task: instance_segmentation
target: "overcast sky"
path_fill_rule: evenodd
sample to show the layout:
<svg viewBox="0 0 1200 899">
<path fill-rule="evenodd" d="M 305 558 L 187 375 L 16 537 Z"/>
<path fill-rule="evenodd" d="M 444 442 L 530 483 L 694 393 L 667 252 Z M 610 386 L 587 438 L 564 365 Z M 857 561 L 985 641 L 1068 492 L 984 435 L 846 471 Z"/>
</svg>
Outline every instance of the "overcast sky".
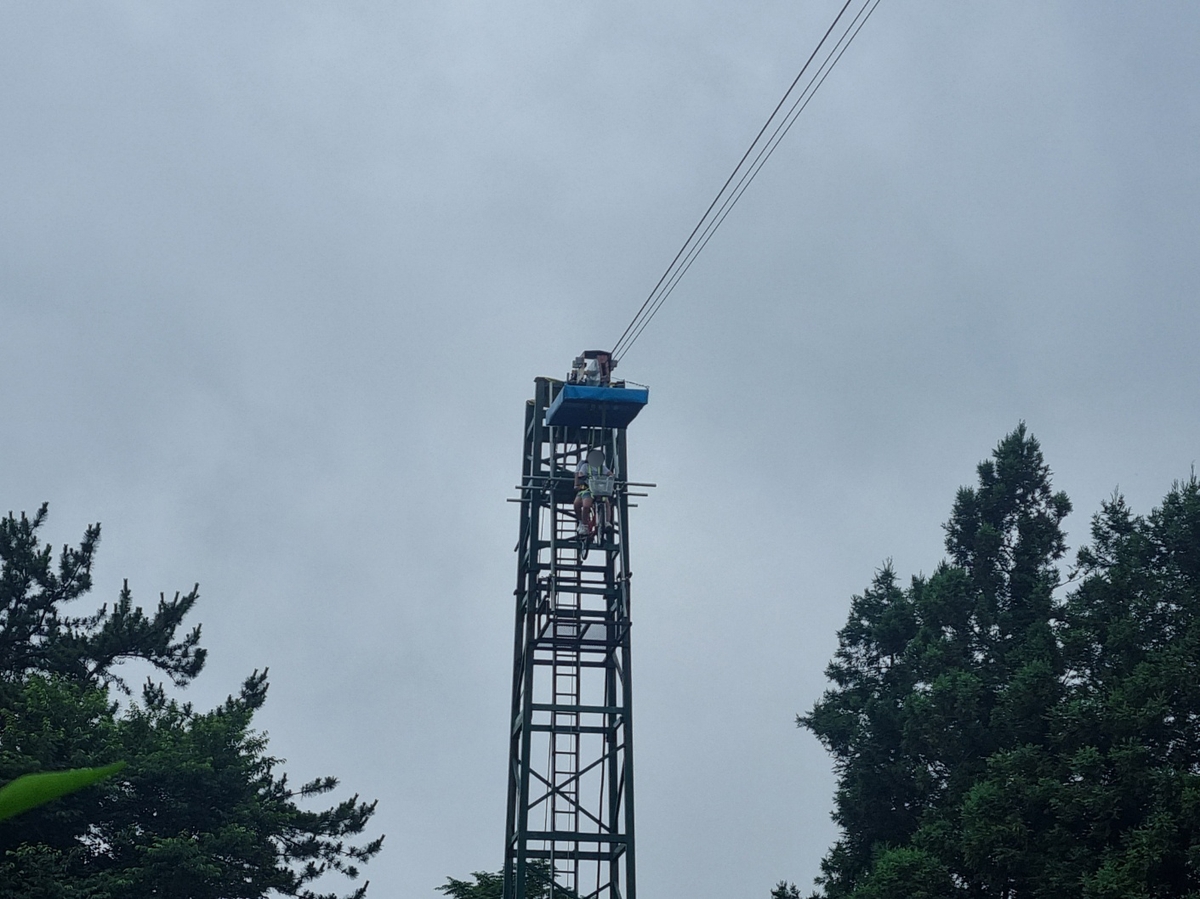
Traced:
<svg viewBox="0 0 1200 899">
<path fill-rule="evenodd" d="M 388 840 L 369 870 L 372 897 L 429 897 L 446 876 L 501 867 L 517 509 L 523 407 L 537 375 L 563 376 L 577 351 L 612 345 L 833 17 L 840 2 L 190 2 L 0 3 L 0 509 L 51 507 L 50 540 L 77 541 L 87 522 L 103 522 L 93 604 L 112 600 L 125 577 L 143 604 L 199 581 L 208 666 L 189 698 L 208 708 L 265 665 L 273 687 L 259 722 L 295 780 L 336 773 L 345 791 L 380 800 L 373 828 Z M 632 519 L 639 869 L 643 897 L 761 899 L 783 877 L 807 889 L 830 842 L 833 777 L 824 750 L 793 721 L 815 701 L 851 599 L 889 557 L 903 577 L 935 568 L 953 495 L 1003 435 L 1025 419 L 1077 509 L 1067 522 L 1074 551 L 1099 503 L 1118 487 L 1145 513 L 1200 455 L 1197 239 L 1200 235 L 1200 6 L 1190 3 L 886 1 L 620 369 L 651 388 L 651 404 L 629 430 L 631 475 L 660 484 Z"/>
</svg>

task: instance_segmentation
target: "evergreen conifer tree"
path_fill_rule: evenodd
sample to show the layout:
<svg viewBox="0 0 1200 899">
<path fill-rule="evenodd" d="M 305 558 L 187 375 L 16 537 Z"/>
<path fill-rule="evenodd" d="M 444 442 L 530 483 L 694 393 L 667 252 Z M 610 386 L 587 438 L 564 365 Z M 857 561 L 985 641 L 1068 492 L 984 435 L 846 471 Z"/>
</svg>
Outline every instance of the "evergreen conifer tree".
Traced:
<svg viewBox="0 0 1200 899">
<path fill-rule="evenodd" d="M 55 565 L 50 547 L 41 545 L 36 532 L 46 519 L 45 505 L 32 518 L 8 516 L 0 521 L 0 783 L 31 772 L 126 762 L 118 776 L 0 823 L 0 899 L 143 899 L 147 897 L 254 899 L 271 894 L 328 899 L 335 895 L 314 893 L 312 883 L 327 871 L 357 877 L 357 867 L 379 852 L 382 838 L 355 845 L 376 807 L 353 796 L 323 811 L 306 811 L 298 801 L 333 791 L 337 780 L 326 777 L 293 789 L 250 721 L 267 696 L 266 672 L 251 674 L 238 694 L 208 713 L 168 698 L 162 686 L 147 682 L 138 701 L 119 715 L 109 689 L 128 690 L 113 667 L 123 659 L 145 659 L 178 686 L 185 686 L 201 672 L 205 659 L 198 626 L 180 638 L 178 629 L 198 598 L 198 590 L 161 602 L 151 617 L 135 606 L 126 584 L 113 607 L 73 617 L 64 606 L 88 594 L 99 526 L 88 527 L 80 546 L 64 548 Z M 363 897 L 365 885 L 351 895 Z"/>
<path fill-rule="evenodd" d="M 473 872 L 469 881 L 448 877 L 446 883 L 435 889 L 451 899 L 502 899 L 503 891 L 504 871 L 494 872 Z M 578 899 L 577 893 L 562 886 L 554 878 L 548 861 L 535 860 L 529 863 L 527 871 L 526 892 L 529 899 Z"/>
<path fill-rule="evenodd" d="M 844 833 L 823 861 L 823 895 L 859 899 L 1114 899 L 1200 896 L 1200 484 L 1194 476 L 1172 488 L 1160 507 L 1144 518 L 1133 514 L 1119 494 L 1104 505 L 1092 524 L 1091 543 L 1077 553 L 1076 588 L 1056 602 L 1057 564 L 1065 550 L 1061 522 L 1071 507 L 1064 495 L 1053 492 L 1038 443 L 1020 427 L 979 468 L 979 486 L 959 491 L 946 531 L 949 560 L 901 590 L 889 565 L 854 602 L 828 673 L 834 685 L 799 723 L 816 733 L 833 754 L 839 778 L 834 814 Z"/>
<path fill-rule="evenodd" d="M 917 887 L 928 897 L 955 896 L 991 888 L 974 876 L 962 835 L 962 809 L 995 754 L 1021 746 L 1046 742 L 1046 713 L 1060 699 L 1062 663 L 1053 634 L 1053 592 L 1059 581 L 1055 564 L 1066 550 L 1061 523 L 1071 507 L 1066 496 L 1051 489 L 1050 474 L 1038 444 L 1022 425 L 998 444 L 990 459 L 978 465 L 978 486 L 959 490 L 945 533 L 949 558 L 928 578 L 916 578 L 902 589 L 889 563 L 861 596 L 854 597 L 849 619 L 827 672 L 834 685 L 798 723 L 815 733 L 833 755 L 839 780 L 834 815 L 844 834 L 822 863 L 824 892 L 828 897 L 909 897 Z"/>
</svg>

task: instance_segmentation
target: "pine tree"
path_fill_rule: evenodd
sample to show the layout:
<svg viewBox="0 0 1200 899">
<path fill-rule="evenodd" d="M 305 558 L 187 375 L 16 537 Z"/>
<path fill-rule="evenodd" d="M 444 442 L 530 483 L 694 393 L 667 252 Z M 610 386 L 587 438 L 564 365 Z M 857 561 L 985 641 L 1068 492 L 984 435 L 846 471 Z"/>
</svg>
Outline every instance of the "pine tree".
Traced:
<svg viewBox="0 0 1200 899">
<path fill-rule="evenodd" d="M 0 519 L 0 783 L 34 771 L 94 766 L 119 760 L 127 763 L 118 776 L 0 824 L 0 899 L 104 899 L 261 897 L 272 893 L 318 899 L 310 884 L 327 871 L 357 877 L 357 867 L 380 851 L 381 838 L 357 845 L 350 841 L 362 834 L 376 806 L 351 797 L 323 811 L 306 811 L 299 802 L 334 790 L 337 780 L 323 777 L 295 790 L 250 724 L 267 696 L 266 672 L 252 674 L 238 694 L 208 713 L 168 698 L 164 687 L 148 682 L 139 699 L 120 714 L 109 691 L 130 692 L 113 667 L 123 659 L 145 659 L 177 686 L 184 687 L 204 668 L 199 626 L 180 638 L 176 635 L 198 598 L 198 590 L 160 602 L 152 617 L 134 605 L 127 583 L 113 606 L 89 616 L 70 616 L 63 606 L 89 592 L 99 526 L 88 527 L 80 546 L 64 548 L 55 566 L 50 548 L 41 545 L 36 533 L 47 517 L 44 505 L 35 516 Z M 365 884 L 351 895 L 364 896 Z"/>
</svg>

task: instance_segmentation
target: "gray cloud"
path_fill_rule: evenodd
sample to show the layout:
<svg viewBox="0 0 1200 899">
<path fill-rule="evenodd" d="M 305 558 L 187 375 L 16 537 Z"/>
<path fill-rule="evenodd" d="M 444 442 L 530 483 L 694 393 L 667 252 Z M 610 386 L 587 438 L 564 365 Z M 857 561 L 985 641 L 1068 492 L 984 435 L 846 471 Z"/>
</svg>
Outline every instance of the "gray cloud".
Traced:
<svg viewBox="0 0 1200 899">
<path fill-rule="evenodd" d="M 197 704 L 219 700 L 252 668 L 270 665 L 274 686 L 261 723 L 297 778 L 336 772 L 347 789 L 378 798 L 389 845 L 370 873 L 373 895 L 428 895 L 444 876 L 501 864 L 513 563 L 521 413 L 536 374 L 561 374 L 577 350 L 615 340 L 832 16 L 832 4 L 548 4 L 126 4 L 8 7 L 0 15 L 0 346 L 5 358 L 1 460 L 6 509 L 52 502 L 54 541 L 75 539 L 86 521 L 104 521 L 96 600 L 111 598 L 126 575 L 143 601 L 199 580 L 211 668 L 191 691 Z M 661 485 L 634 520 L 640 868 L 646 895 L 761 896 L 781 877 L 807 883 L 830 839 L 831 772 L 820 747 L 791 723 L 815 699 L 850 597 L 888 556 L 903 575 L 935 566 L 952 494 L 1005 431 L 1026 419 L 1078 510 L 1068 523 L 1077 545 L 1090 513 L 1118 483 L 1143 511 L 1197 458 L 1197 103 L 1197 11 L 1191 4 L 884 4 L 621 369 L 653 387 L 651 406 L 629 433 L 636 474 Z"/>
</svg>

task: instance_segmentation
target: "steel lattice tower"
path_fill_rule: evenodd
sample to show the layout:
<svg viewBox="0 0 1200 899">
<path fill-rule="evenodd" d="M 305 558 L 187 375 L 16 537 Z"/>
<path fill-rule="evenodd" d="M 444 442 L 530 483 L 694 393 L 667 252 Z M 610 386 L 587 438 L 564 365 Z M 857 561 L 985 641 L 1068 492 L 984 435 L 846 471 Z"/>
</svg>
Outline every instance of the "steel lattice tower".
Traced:
<svg viewBox="0 0 1200 899">
<path fill-rule="evenodd" d="M 554 878 L 553 896 L 589 899 L 636 899 L 630 648 L 628 488 L 625 427 L 587 426 L 555 426 L 546 423 L 546 413 L 564 386 L 561 382 L 539 377 L 533 398 L 526 407 L 517 586 L 504 879 L 504 899 L 526 899 L 547 889 L 537 876 L 539 863 Z M 612 503 L 614 532 L 593 544 L 586 559 L 582 559 L 572 506 L 574 470 L 589 449 L 601 448 L 618 484 Z"/>
</svg>

